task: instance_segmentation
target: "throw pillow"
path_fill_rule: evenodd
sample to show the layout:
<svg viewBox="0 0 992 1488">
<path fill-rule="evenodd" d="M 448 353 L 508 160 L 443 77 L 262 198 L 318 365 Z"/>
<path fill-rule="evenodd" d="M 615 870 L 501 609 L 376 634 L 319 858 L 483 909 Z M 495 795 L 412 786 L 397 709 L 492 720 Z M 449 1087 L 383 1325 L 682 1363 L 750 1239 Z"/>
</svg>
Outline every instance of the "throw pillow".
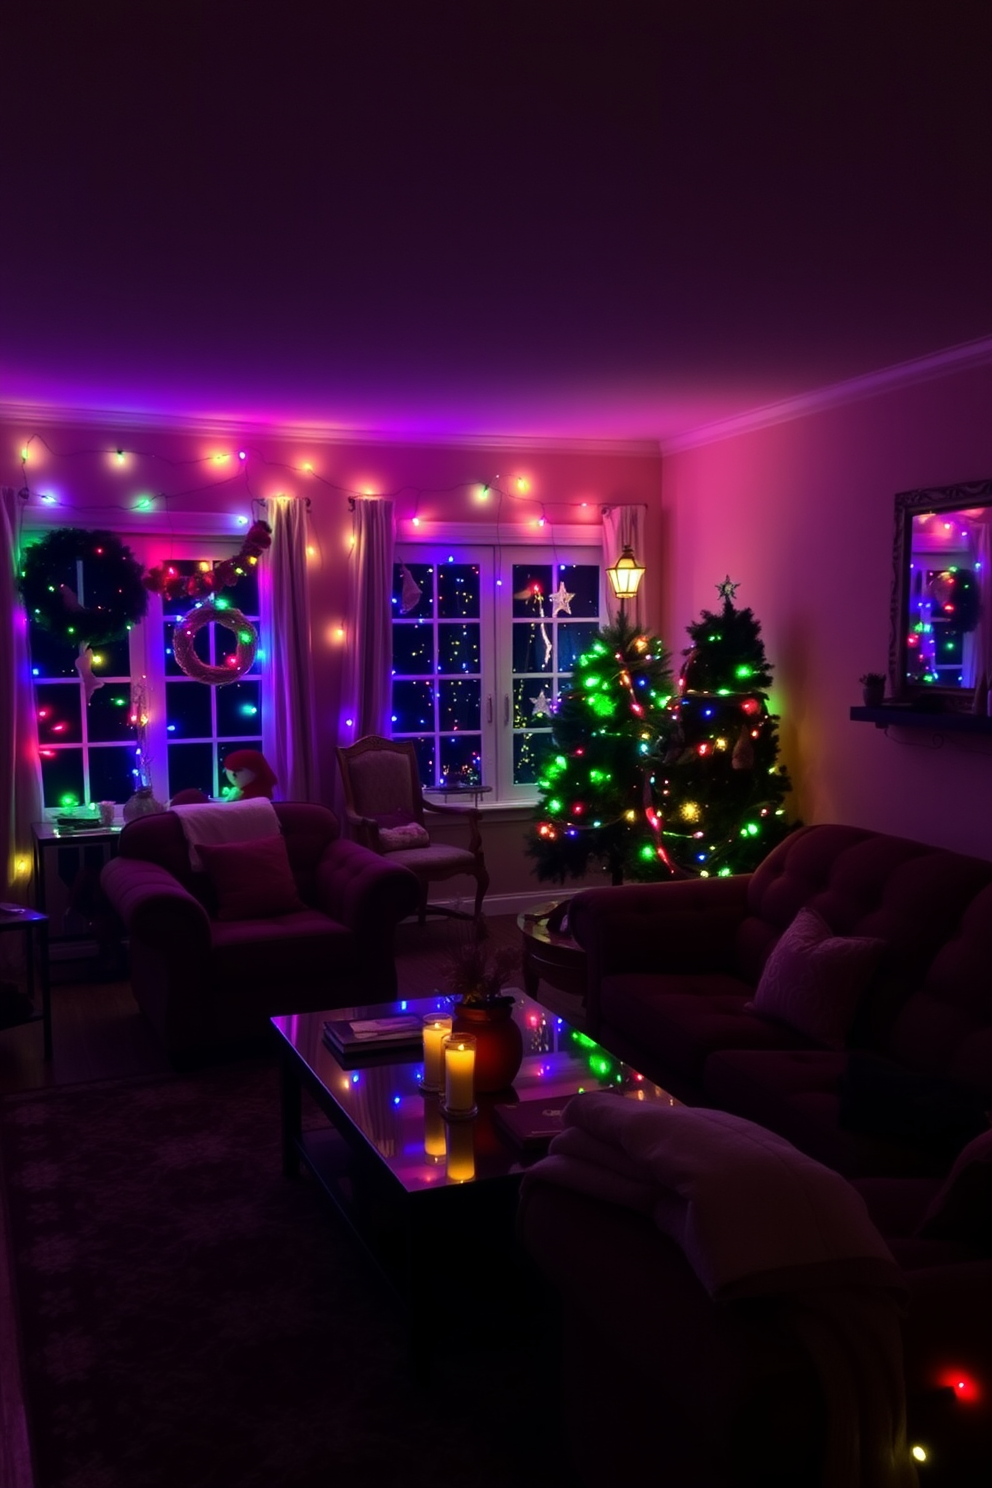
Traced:
<svg viewBox="0 0 992 1488">
<path fill-rule="evenodd" d="M 305 909 L 305 904 L 300 899 L 283 837 L 276 836 L 235 843 L 212 845 L 199 844 L 198 849 L 217 898 L 217 918 L 226 921 L 276 917 Z"/>
<path fill-rule="evenodd" d="M 753 1000 L 744 1005 L 751 1012 L 786 1024 L 812 1040 L 834 1050 L 843 1048 L 859 1002 L 884 948 L 884 942 L 875 938 L 835 936 L 821 916 L 809 909 L 801 909 L 779 939 L 766 962 Z"/>
<path fill-rule="evenodd" d="M 986 1249 L 992 1248 L 992 1130 L 976 1137 L 964 1147 L 956 1159 L 949 1175 L 931 1202 L 917 1229 L 917 1235 L 926 1238 L 979 1244 Z"/>
<path fill-rule="evenodd" d="M 405 824 L 390 828 L 379 827 L 379 843 L 381 850 L 385 853 L 411 848 L 425 847 L 430 845 L 430 837 L 425 828 L 415 821 L 411 821 Z"/>
<path fill-rule="evenodd" d="M 941 1073 L 916 1072 L 862 1051 L 851 1052 L 839 1084 L 839 1125 L 847 1129 L 883 1137 L 949 1156 L 955 1156 L 973 1138 L 988 1130 L 989 1123 L 980 1089 Z"/>
</svg>

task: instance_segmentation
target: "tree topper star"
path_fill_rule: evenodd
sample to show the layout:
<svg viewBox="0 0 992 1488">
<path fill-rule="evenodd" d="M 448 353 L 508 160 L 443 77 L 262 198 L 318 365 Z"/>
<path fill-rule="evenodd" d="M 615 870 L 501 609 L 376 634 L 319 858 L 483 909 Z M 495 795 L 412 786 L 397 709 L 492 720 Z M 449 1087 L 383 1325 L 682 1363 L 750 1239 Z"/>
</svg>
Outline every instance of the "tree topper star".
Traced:
<svg viewBox="0 0 992 1488">
<path fill-rule="evenodd" d="M 736 593 L 736 589 L 740 586 L 740 582 L 735 582 L 731 581 L 728 573 L 724 580 L 715 586 L 721 598 L 728 601 L 732 602 Z"/>
<path fill-rule="evenodd" d="M 561 612 L 571 615 L 570 602 L 575 597 L 574 593 L 567 593 L 563 579 L 561 580 L 557 591 L 552 594 L 553 616 L 557 616 Z"/>
</svg>

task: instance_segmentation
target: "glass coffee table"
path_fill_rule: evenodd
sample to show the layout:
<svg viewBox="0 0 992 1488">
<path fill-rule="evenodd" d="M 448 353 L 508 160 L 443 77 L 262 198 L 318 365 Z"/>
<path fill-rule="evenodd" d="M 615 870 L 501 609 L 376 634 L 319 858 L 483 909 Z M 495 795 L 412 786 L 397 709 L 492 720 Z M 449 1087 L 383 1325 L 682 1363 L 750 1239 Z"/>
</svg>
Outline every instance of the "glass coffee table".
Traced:
<svg viewBox="0 0 992 1488">
<path fill-rule="evenodd" d="M 512 1090 L 478 1097 L 479 1114 L 470 1121 L 445 1121 L 438 1098 L 419 1089 L 424 1064 L 419 1054 L 368 1051 L 357 1068 L 342 1060 L 323 1042 L 324 1019 L 346 1020 L 450 1009 L 450 999 L 437 996 L 272 1018 L 282 1060 L 282 1140 L 284 1173 L 297 1176 L 302 1161 L 322 1185 L 335 1207 L 411 1315 L 421 1319 L 438 1307 L 438 1275 L 489 1277 L 497 1291 L 516 1285 L 515 1210 L 520 1177 L 541 1152 L 524 1152 L 500 1131 L 496 1107 L 537 1099 L 555 1108 L 580 1091 L 615 1089 L 619 1098 L 675 1104 L 674 1098 L 532 998 L 515 992 L 514 1016 L 523 1034 L 524 1058 Z M 304 1090 L 330 1124 L 314 1128 L 302 1119 Z"/>
</svg>

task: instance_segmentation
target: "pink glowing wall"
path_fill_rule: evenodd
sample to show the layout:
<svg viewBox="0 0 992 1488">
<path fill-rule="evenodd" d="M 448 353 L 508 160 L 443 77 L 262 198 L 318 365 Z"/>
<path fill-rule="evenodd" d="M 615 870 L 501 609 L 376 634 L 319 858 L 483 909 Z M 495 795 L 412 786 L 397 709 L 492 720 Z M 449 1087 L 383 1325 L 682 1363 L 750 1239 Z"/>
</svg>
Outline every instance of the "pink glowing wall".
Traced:
<svg viewBox="0 0 992 1488">
<path fill-rule="evenodd" d="M 888 733 L 849 720 L 849 707 L 860 702 L 859 675 L 887 668 L 894 494 L 902 490 L 992 477 L 992 366 L 984 366 L 666 457 L 663 463 L 664 635 L 671 646 L 682 650 L 685 624 L 703 607 L 718 608 L 715 585 L 727 572 L 740 583 L 736 601 L 754 608 L 775 672 L 774 706 L 781 715 L 783 749 L 795 783 L 794 809 L 808 822 L 836 821 L 860 824 L 992 858 L 992 740 L 971 735 L 936 750 L 927 731 Z"/>
</svg>

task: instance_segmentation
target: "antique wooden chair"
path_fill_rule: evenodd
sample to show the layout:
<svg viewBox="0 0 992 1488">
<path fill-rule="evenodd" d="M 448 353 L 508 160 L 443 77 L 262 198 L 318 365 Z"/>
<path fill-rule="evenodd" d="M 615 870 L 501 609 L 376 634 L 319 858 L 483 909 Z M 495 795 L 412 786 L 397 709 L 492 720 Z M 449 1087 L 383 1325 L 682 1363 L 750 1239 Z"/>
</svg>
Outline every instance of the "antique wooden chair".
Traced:
<svg viewBox="0 0 992 1488">
<path fill-rule="evenodd" d="M 353 839 L 413 871 L 421 886 L 419 921 L 424 924 L 427 912 L 477 920 L 489 885 L 480 832 L 480 813 L 477 808 L 440 805 L 424 799 L 413 742 L 394 741 L 372 735 L 337 749 L 346 803 L 345 817 Z M 428 902 L 428 884 L 467 874 L 477 881 L 473 914 Z M 467 847 L 456 846 L 432 840 L 428 818 L 462 821 L 467 829 Z"/>
</svg>

